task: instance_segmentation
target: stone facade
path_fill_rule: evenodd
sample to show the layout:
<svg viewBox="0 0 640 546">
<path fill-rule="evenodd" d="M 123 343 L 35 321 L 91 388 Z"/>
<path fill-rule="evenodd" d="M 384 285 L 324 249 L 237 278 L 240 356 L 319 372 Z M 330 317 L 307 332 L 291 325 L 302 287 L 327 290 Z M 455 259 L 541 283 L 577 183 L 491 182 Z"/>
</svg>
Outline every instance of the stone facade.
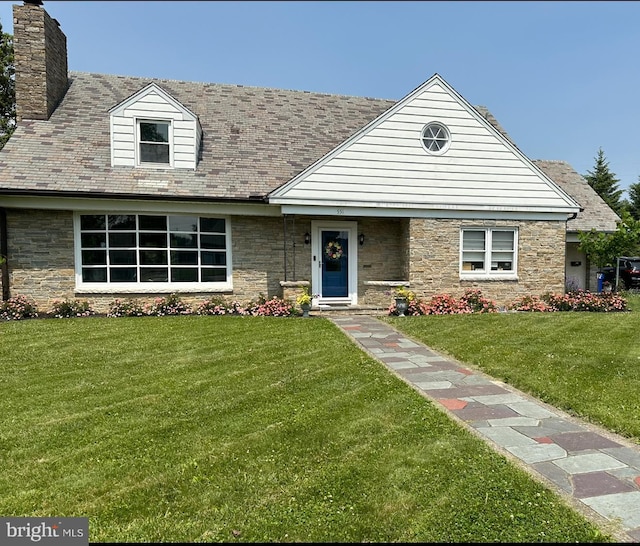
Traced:
<svg viewBox="0 0 640 546">
<path fill-rule="evenodd" d="M 281 218 L 265 217 L 233 217 L 231 221 L 232 229 L 233 289 L 233 297 L 242 300 L 250 300 L 261 294 L 266 297 L 281 296 L 282 292 L 280 281 L 284 280 L 284 262 L 283 223 Z"/>
<path fill-rule="evenodd" d="M 105 313 L 116 297 L 136 299 L 146 303 L 167 293 L 145 294 L 83 294 L 75 291 L 73 223 L 73 212 L 67 211 L 7 209 L 7 228 L 9 253 L 7 263 L 9 272 L 10 296 L 24 295 L 33 300 L 41 311 L 50 311 L 54 300 L 71 299 L 87 300 L 96 312 Z M 285 280 L 284 265 L 283 222 L 281 218 L 263 217 L 231 217 L 233 274 L 233 291 L 181 294 L 181 298 L 188 303 L 193 304 L 216 295 L 246 303 L 262 295 L 269 298 L 275 296 L 282 297 L 283 289 L 280 283 Z M 302 234 L 297 234 L 300 240 L 295 249 L 296 259 L 301 265 L 303 278 L 310 278 L 309 247 L 305 247 Z M 288 249 L 288 262 L 293 263 L 293 249 Z M 294 243 L 289 234 L 289 246 Z"/>
<path fill-rule="evenodd" d="M 504 306 L 525 295 L 541 295 L 547 292 L 564 293 L 565 261 L 565 223 L 558 221 L 486 221 L 427 219 L 412 219 L 410 223 L 410 288 L 420 297 L 427 299 L 436 294 L 446 293 L 459 298 L 467 288 L 480 289 L 484 296 L 495 301 L 499 306 Z M 518 280 L 461 280 L 459 276 L 459 260 L 460 228 L 465 226 L 482 227 L 518 227 Z"/>
<path fill-rule="evenodd" d="M 561 222 L 544 222 L 470 221 L 427 219 L 391 219 L 363 218 L 358 221 L 358 231 L 366 236 L 358 252 L 358 284 L 359 304 L 386 307 L 392 302 L 391 290 L 400 283 L 405 284 L 420 297 L 427 300 L 435 294 L 448 293 L 458 298 L 468 288 L 480 288 L 485 296 L 504 306 L 523 295 L 540 295 L 548 291 L 564 292 L 565 225 Z M 7 209 L 8 263 L 11 296 L 24 295 L 34 300 L 41 311 L 49 310 L 55 299 L 86 299 L 97 312 L 105 312 L 116 297 L 136 298 L 145 303 L 162 294 L 82 294 L 75 291 L 73 212 L 65 211 Z M 277 296 L 293 301 L 304 285 L 311 287 L 311 246 L 304 243 L 304 234 L 310 231 L 311 218 L 299 217 L 295 221 L 274 217 L 231 217 L 232 240 L 233 290 L 214 293 L 182 294 L 184 300 L 192 304 L 216 295 L 246 303 L 262 295 L 269 298 Z M 459 280 L 459 243 L 461 226 L 517 227 L 519 231 L 518 280 Z"/>
<path fill-rule="evenodd" d="M 59 27 L 58 22 L 50 17 L 47 12 L 36 4 L 13 5 L 14 25 L 14 47 L 15 65 L 20 67 L 15 76 L 16 104 L 17 121 L 28 119 L 47 120 L 66 92 L 68 85 L 68 74 L 66 37 Z"/>
<path fill-rule="evenodd" d="M 35 301 L 39 309 L 49 309 L 53 301 L 57 299 L 72 298 L 75 283 L 74 270 L 74 253 L 72 212 L 7 209 L 7 234 L 9 250 L 7 260 L 9 273 L 10 297 L 24 295 Z"/>
</svg>

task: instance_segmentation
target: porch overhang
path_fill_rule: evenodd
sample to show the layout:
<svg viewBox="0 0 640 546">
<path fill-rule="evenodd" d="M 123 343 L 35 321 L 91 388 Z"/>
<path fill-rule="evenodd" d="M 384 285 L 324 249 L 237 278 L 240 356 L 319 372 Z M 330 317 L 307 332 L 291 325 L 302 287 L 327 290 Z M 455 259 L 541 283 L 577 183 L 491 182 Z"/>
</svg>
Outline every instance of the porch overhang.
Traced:
<svg viewBox="0 0 640 546">
<path fill-rule="evenodd" d="M 282 202 L 275 200 L 270 200 L 270 204 L 279 204 L 281 213 L 285 215 L 295 215 L 345 217 L 417 218 L 461 219 L 484 220 L 513 220 L 550 221 L 566 221 L 575 210 L 569 206 L 553 210 L 547 209 L 530 208 L 492 207 L 468 209 L 460 207 L 434 208 L 419 208 L 407 206 L 390 205 L 374 207 L 366 204 L 352 203 L 347 204 L 338 202 L 317 204 Z"/>
</svg>

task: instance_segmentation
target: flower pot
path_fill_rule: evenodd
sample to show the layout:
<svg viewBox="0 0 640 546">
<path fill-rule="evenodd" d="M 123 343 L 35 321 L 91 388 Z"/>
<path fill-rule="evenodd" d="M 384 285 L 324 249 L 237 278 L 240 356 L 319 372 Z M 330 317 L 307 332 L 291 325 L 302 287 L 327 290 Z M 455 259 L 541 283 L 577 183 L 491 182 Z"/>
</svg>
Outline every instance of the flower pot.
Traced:
<svg viewBox="0 0 640 546">
<path fill-rule="evenodd" d="M 301 308 L 303 312 L 303 317 L 309 317 L 309 313 L 311 306 L 310 304 L 301 304 Z"/>
<path fill-rule="evenodd" d="M 408 307 L 408 302 L 407 298 L 395 298 L 395 302 L 396 308 L 397 311 L 399 316 L 405 316 L 405 312 L 407 311 Z"/>
</svg>

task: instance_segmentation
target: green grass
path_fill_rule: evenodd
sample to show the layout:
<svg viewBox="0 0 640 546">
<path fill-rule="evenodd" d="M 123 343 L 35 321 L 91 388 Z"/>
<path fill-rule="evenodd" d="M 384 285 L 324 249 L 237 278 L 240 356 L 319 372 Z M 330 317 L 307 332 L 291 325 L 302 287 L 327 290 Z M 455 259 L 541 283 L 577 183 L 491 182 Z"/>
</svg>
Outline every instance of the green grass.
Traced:
<svg viewBox="0 0 640 546">
<path fill-rule="evenodd" d="M 334 325 L 323 319 L 188 316 L 120 319 L 95 318 L 30 320 L 0 324 L 0 514 L 7 516 L 89 517 L 91 542 L 288 542 L 603 542 L 611 540 L 554 494 L 461 427 L 381 365 L 356 348 Z"/>
<path fill-rule="evenodd" d="M 630 313 L 587 313 L 583 312 L 429 316 L 413 317 L 390 317 L 386 319 L 397 328 L 437 350 L 450 355 L 526 392 L 574 415 L 627 437 L 636 442 L 640 442 L 640 368 L 640 295 L 628 295 Z"/>
</svg>

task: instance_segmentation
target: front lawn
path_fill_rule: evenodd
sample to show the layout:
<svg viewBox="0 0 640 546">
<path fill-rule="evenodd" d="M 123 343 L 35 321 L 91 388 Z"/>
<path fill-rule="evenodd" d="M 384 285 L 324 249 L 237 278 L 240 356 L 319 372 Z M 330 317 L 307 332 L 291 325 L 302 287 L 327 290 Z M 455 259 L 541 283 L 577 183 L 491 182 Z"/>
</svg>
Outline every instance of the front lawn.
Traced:
<svg viewBox="0 0 640 546">
<path fill-rule="evenodd" d="M 568 312 L 550 313 L 521 313 L 403 317 L 390 317 L 386 318 L 394 327 L 434 348 L 511 385 L 570 413 L 634 440 L 640 442 L 640 324 L 640 294 L 625 294 L 631 312 L 615 313 Z"/>
<path fill-rule="evenodd" d="M 0 513 L 4 516 L 89 516 L 91 542 L 587 542 L 610 540 L 560 499 L 449 418 L 377 362 L 356 348 L 335 326 L 326 320 L 261 317 L 178 316 L 174 317 L 104 318 L 28 320 L 0 323 Z M 445 318 L 492 320 L 490 316 Z"/>
</svg>

